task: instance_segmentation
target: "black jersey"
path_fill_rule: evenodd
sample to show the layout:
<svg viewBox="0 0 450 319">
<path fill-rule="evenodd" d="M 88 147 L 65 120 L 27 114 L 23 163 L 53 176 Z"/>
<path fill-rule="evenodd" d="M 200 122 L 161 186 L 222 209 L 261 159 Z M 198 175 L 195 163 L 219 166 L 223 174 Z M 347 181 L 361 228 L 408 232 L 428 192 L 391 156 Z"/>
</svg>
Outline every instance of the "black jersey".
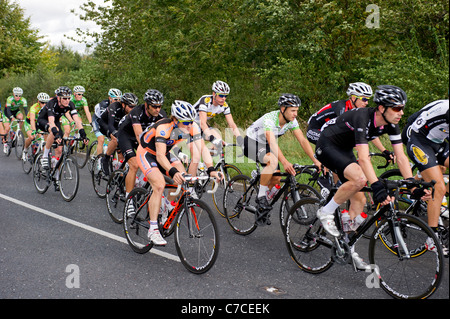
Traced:
<svg viewBox="0 0 450 319">
<path fill-rule="evenodd" d="M 375 121 L 376 108 L 357 108 L 351 110 L 336 118 L 329 121 L 324 125 L 319 141 L 327 143 L 331 143 L 338 146 L 343 149 L 351 149 L 357 145 L 362 144 L 368 144 L 368 142 L 384 134 L 388 134 L 392 144 L 402 144 L 399 125 L 389 124 L 377 127 Z"/>
<path fill-rule="evenodd" d="M 71 101 L 69 103 L 67 107 L 61 107 L 58 103 L 57 97 L 55 97 L 46 103 L 46 104 L 40 111 L 38 117 L 38 119 L 43 119 L 48 120 L 48 117 L 51 116 L 55 117 L 55 122 L 58 122 L 61 117 L 69 111 L 71 115 L 73 115 L 78 114 L 76 110 L 75 104 Z"/>
<path fill-rule="evenodd" d="M 145 109 L 145 105 L 143 104 L 133 108 L 133 110 L 126 116 L 124 121 L 120 125 L 119 129 L 124 131 L 132 135 L 134 135 L 133 125 L 141 125 L 143 131 L 145 131 L 147 127 L 161 119 L 165 117 L 165 112 L 161 109 L 160 113 L 156 116 L 152 116 L 148 114 Z"/>
<path fill-rule="evenodd" d="M 101 123 L 98 123 L 102 126 L 106 126 L 107 130 L 110 134 L 117 130 L 118 130 L 120 120 L 126 115 L 126 114 L 121 102 L 115 102 L 111 104 L 107 107 L 107 108 L 102 114 L 100 120 L 101 118 Z"/>
<path fill-rule="evenodd" d="M 323 107 L 309 118 L 308 123 L 308 130 L 313 129 L 317 129 L 320 131 L 323 125 L 330 120 L 337 117 L 341 115 L 345 112 L 354 108 L 352 102 L 349 100 L 339 100 L 328 104 Z"/>
</svg>

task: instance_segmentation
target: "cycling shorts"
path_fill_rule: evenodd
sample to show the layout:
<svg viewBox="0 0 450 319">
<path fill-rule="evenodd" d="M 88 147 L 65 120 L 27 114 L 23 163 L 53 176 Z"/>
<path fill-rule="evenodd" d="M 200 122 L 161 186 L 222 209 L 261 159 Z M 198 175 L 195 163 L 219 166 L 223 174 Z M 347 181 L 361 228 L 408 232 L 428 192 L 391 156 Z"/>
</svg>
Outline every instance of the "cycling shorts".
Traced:
<svg viewBox="0 0 450 319">
<path fill-rule="evenodd" d="M 353 152 L 353 148 L 349 149 L 343 149 L 337 146 L 332 143 L 324 143 L 324 139 L 319 139 L 316 147 L 315 156 L 324 166 L 332 171 L 337 174 L 342 183 L 346 182 L 347 180 L 344 176 L 344 171 L 347 166 L 353 163 L 357 163 L 357 160 Z"/>
<path fill-rule="evenodd" d="M 98 123 L 99 118 L 94 113 L 92 117 L 92 125 L 94 133 L 97 138 L 104 135 L 100 132 L 100 127 Z"/>
<path fill-rule="evenodd" d="M 137 162 L 140 169 L 143 173 L 147 176 L 152 173 L 157 169 L 163 174 L 169 176 L 169 174 L 157 161 L 156 156 L 153 155 L 145 150 L 143 147 L 139 146 L 136 152 Z M 175 163 L 180 163 L 180 160 L 169 152 L 166 155 L 166 157 L 172 165 L 172 168 Z"/>
<path fill-rule="evenodd" d="M 260 143 L 246 136 L 244 139 L 244 155 L 248 158 L 256 162 L 259 162 L 262 166 L 266 166 L 266 165 L 263 161 L 265 155 L 271 152 L 269 144 L 265 143 Z M 277 168 L 277 170 L 280 170 L 280 167 L 278 163 Z"/>
<path fill-rule="evenodd" d="M 406 145 L 406 149 L 409 157 L 417 166 L 420 172 L 432 167 L 439 165 L 444 165 L 445 161 L 449 156 L 449 145 L 447 142 L 441 143 L 434 143 L 422 135 L 415 132 L 411 130 L 408 141 Z"/>
<path fill-rule="evenodd" d="M 132 158 L 136 156 L 136 154 L 135 150 L 138 148 L 139 144 L 137 141 L 135 136 L 130 134 L 123 130 L 119 130 L 117 138 L 118 138 L 118 144 L 121 151 L 127 161 L 131 158 Z"/>
</svg>

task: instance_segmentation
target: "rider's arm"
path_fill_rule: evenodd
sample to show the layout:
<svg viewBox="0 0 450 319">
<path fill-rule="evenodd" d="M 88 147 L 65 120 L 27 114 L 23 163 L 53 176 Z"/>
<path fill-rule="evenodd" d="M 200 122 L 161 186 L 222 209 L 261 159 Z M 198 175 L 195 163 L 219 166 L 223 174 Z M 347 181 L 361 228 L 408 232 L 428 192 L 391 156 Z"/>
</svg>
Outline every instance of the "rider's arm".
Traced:
<svg viewBox="0 0 450 319">
<path fill-rule="evenodd" d="M 396 157 L 398 166 L 402 175 L 406 180 L 406 178 L 410 178 L 413 176 L 410 164 L 408 159 L 404 153 L 403 146 L 403 144 L 398 143 L 400 144 L 394 144 L 392 145 L 394 153 Z"/>
<path fill-rule="evenodd" d="M 207 113 L 203 111 L 200 111 L 198 112 L 200 121 L 200 126 L 205 136 L 209 137 L 211 134 L 211 133 L 207 124 Z"/>
<path fill-rule="evenodd" d="M 88 105 L 86 105 L 85 104 L 84 109 L 88 122 L 91 124 L 92 122 L 92 117 L 90 112 L 89 109 Z"/>
<path fill-rule="evenodd" d="M 140 138 L 139 138 L 142 132 L 143 132 L 141 124 L 137 124 L 133 123 L 132 125 L 133 129 L 134 132 L 137 140 L 140 145 Z"/>
<path fill-rule="evenodd" d="M 240 132 L 236 124 L 235 123 L 231 114 L 227 114 L 226 116 L 225 114 L 225 118 L 227 122 L 229 127 L 232 129 L 233 133 L 236 137 L 241 136 Z"/>
<path fill-rule="evenodd" d="M 358 162 L 366 177 L 369 183 L 372 184 L 378 181 L 378 178 L 373 168 L 369 154 L 369 148 L 368 144 L 358 144 L 355 146 L 358 156 Z"/>
</svg>

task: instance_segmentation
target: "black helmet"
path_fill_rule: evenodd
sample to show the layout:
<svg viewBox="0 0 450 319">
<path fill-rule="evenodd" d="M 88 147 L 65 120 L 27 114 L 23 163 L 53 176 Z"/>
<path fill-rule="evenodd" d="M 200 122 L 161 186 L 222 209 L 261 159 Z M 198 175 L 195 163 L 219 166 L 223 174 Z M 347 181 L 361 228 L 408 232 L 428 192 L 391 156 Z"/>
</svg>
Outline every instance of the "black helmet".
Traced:
<svg viewBox="0 0 450 319">
<path fill-rule="evenodd" d="M 281 95 L 278 101 L 279 108 L 280 107 L 300 107 L 301 105 L 301 101 L 299 97 L 293 94 L 285 93 Z"/>
<path fill-rule="evenodd" d="M 132 108 L 136 106 L 138 103 L 138 98 L 135 94 L 131 93 L 124 93 L 121 98 L 121 102 L 125 103 L 127 105 Z"/>
<path fill-rule="evenodd" d="M 407 96 L 405 92 L 400 88 L 395 86 L 389 85 L 380 85 L 375 92 L 374 97 L 374 102 L 378 105 L 382 105 L 386 107 L 404 106 L 407 101 Z"/>
<path fill-rule="evenodd" d="M 58 96 L 70 96 L 72 94 L 72 90 L 69 87 L 65 86 L 61 86 L 55 90 L 55 94 Z"/>
<path fill-rule="evenodd" d="M 149 89 L 145 94 L 144 97 L 144 101 L 150 104 L 155 104 L 162 105 L 164 101 L 164 98 L 162 93 L 157 90 L 153 89 Z"/>
</svg>

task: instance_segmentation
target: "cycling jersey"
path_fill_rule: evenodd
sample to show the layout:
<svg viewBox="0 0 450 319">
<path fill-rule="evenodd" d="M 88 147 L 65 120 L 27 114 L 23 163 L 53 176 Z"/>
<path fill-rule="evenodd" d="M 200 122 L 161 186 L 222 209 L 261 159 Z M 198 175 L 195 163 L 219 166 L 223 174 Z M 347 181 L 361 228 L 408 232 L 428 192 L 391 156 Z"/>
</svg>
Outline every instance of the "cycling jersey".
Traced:
<svg viewBox="0 0 450 319">
<path fill-rule="evenodd" d="M 194 122 L 189 132 L 190 133 L 185 133 L 170 119 L 163 119 L 150 126 L 147 130 L 141 134 L 140 139 L 140 144 L 145 150 L 151 154 L 156 156 L 156 143 L 162 143 L 166 144 L 166 155 L 172 148 L 172 147 L 183 140 L 192 138 L 192 140 L 196 140 L 201 139 L 201 134 L 199 126 Z"/>
<path fill-rule="evenodd" d="M 73 94 L 71 97 L 71 100 L 74 104 L 77 109 L 79 108 L 83 108 L 84 106 L 88 106 L 88 104 L 87 99 L 83 96 L 81 100 L 76 100 L 75 96 Z"/>
<path fill-rule="evenodd" d="M 50 116 L 54 116 L 55 118 L 55 123 L 60 121 L 59 120 L 65 113 L 69 112 L 72 116 L 78 114 L 75 108 L 75 105 L 70 101 L 67 107 L 60 107 L 63 105 L 59 105 L 57 97 L 55 97 L 49 101 L 41 110 L 38 117 L 40 119 L 44 119 L 48 120 L 49 115 Z"/>
<path fill-rule="evenodd" d="M 133 110 L 126 116 L 124 121 L 120 124 L 120 129 L 130 134 L 130 135 L 134 135 L 133 125 L 141 125 L 143 132 L 149 126 L 153 123 L 165 117 L 166 113 L 161 109 L 160 113 L 156 116 L 152 116 L 148 114 L 145 109 L 145 105 L 143 104 L 133 108 Z"/>
<path fill-rule="evenodd" d="M 41 104 L 38 102 L 31 106 L 30 110 L 27 115 L 26 119 L 27 123 L 30 123 L 30 116 L 32 112 L 35 116 L 35 121 L 38 117 L 38 114 L 42 108 Z"/>
<path fill-rule="evenodd" d="M 351 149 L 359 144 L 368 144 L 368 142 L 384 134 L 388 134 L 392 144 L 397 144 L 401 143 L 400 129 L 398 125 L 390 124 L 377 127 L 375 121 L 376 108 L 357 108 L 349 111 L 336 118 L 329 121 L 322 127 L 322 131 L 318 142 L 335 144 L 344 149 Z"/>
<path fill-rule="evenodd" d="M 308 140 L 315 145 L 320 135 L 321 129 L 324 124 L 330 120 L 337 117 L 341 115 L 345 112 L 354 108 L 353 103 L 349 100 L 339 100 L 328 104 L 323 107 L 309 118 L 308 122 L 308 126 L 306 134 Z"/>
<path fill-rule="evenodd" d="M 197 116 L 196 121 L 199 122 L 199 112 L 206 112 L 207 116 L 207 120 L 213 118 L 217 115 L 222 113 L 225 115 L 231 114 L 230 108 L 226 102 L 225 102 L 223 106 L 218 105 L 218 106 L 213 105 L 213 96 L 211 95 L 203 95 L 193 106 L 197 112 Z"/>
<path fill-rule="evenodd" d="M 7 99 L 5 108 L 6 107 L 7 109 L 8 107 L 13 111 L 15 111 L 19 109 L 21 105 L 24 108 L 28 107 L 27 106 L 27 102 L 26 98 L 22 97 L 17 102 L 14 98 L 14 96 L 9 96 Z"/>
<path fill-rule="evenodd" d="M 100 130 L 104 135 L 108 135 L 112 134 L 118 130 L 120 120 L 126 115 L 126 114 L 121 102 L 115 102 L 109 105 L 109 106 L 98 121 L 100 126 Z"/>
<path fill-rule="evenodd" d="M 415 120 L 410 125 L 411 130 L 425 137 L 432 142 L 440 144 L 444 142 L 445 139 L 448 139 L 449 133 L 449 100 L 438 100 L 430 103 L 410 117 Z M 410 122 L 408 118 L 408 123 Z"/>
<path fill-rule="evenodd" d="M 288 130 L 292 130 L 299 129 L 299 125 L 296 119 L 295 120 L 285 124 L 283 127 L 280 127 L 279 122 L 279 116 L 280 110 L 267 113 L 260 118 L 251 125 L 247 130 L 247 136 L 253 140 L 259 143 L 267 143 L 265 132 L 268 131 L 272 131 L 277 138 L 285 134 Z"/>
<path fill-rule="evenodd" d="M 109 98 L 104 100 L 95 105 L 94 110 L 94 114 L 98 117 L 96 118 L 100 118 L 103 113 L 107 108 L 110 104 Z"/>
</svg>

